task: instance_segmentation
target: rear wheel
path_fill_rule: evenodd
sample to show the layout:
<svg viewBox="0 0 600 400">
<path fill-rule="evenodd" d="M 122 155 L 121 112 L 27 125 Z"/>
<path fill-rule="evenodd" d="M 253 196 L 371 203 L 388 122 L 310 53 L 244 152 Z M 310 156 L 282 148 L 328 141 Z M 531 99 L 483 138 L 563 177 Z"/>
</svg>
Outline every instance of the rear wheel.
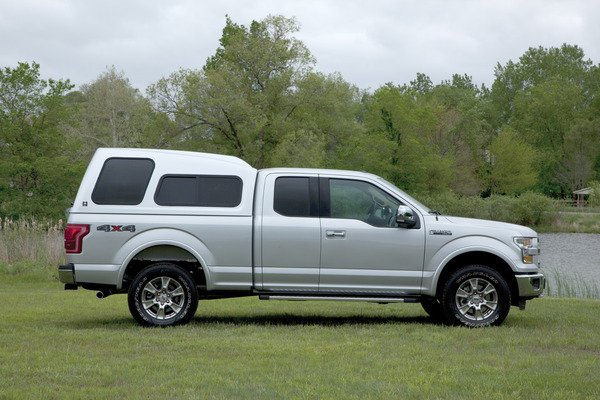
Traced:
<svg viewBox="0 0 600 400">
<path fill-rule="evenodd" d="M 136 276 L 128 292 L 128 303 L 131 314 L 139 324 L 146 326 L 168 326 L 187 323 L 195 314 L 198 303 L 198 294 L 193 280 L 189 274 L 175 264 L 167 263 L 160 263 L 143 270 Z"/>
<path fill-rule="evenodd" d="M 510 292 L 507 282 L 498 272 L 484 265 L 471 265 L 460 269 L 450 276 L 443 289 L 441 303 L 447 321 L 452 324 L 476 327 L 495 325 L 500 325 L 508 314 L 510 307 Z"/>
</svg>

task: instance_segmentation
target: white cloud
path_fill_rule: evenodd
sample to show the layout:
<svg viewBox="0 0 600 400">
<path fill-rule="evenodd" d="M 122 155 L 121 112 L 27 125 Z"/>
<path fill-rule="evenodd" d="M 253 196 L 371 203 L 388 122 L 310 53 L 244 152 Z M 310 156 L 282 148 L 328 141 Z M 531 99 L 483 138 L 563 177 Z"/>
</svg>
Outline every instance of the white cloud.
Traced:
<svg viewBox="0 0 600 400">
<path fill-rule="evenodd" d="M 77 0 L 0 0 L 0 67 L 15 66 L 19 61 L 40 62 L 44 77 L 68 78 L 78 85 L 92 81 L 109 66 L 114 65 L 128 76 L 133 85 L 141 89 L 180 68 L 200 68 L 217 47 L 227 14 L 236 22 L 248 26 L 252 20 L 261 20 L 269 14 L 296 16 L 302 28 L 297 35 L 317 58 L 317 68 L 325 73 L 340 72 L 346 79 L 362 88 L 376 88 L 387 82 L 408 83 L 419 72 L 428 74 L 436 84 L 456 73 L 472 75 L 476 83 L 491 84 L 496 63 L 504 64 L 510 59 L 517 60 L 529 47 L 558 46 L 565 42 L 579 45 L 596 64 L 600 61 L 600 25 L 596 21 L 600 5 L 590 1 L 533 0 L 455 1 L 432 0 L 412 1 L 372 0 L 368 2 L 352 0 L 289 0 L 200 2 L 191 0 L 106 0 L 100 3 Z"/>
</svg>

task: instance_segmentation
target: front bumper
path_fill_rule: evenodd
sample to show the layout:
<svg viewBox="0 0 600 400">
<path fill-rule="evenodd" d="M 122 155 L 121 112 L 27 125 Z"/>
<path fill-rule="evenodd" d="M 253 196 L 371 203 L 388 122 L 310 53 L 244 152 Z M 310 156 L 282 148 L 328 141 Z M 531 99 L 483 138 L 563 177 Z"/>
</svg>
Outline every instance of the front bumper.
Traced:
<svg viewBox="0 0 600 400">
<path fill-rule="evenodd" d="M 58 275 L 60 282 L 71 285 L 76 283 L 75 282 L 75 276 L 74 265 L 72 264 L 69 264 L 65 265 L 60 265 L 58 268 Z"/>
<path fill-rule="evenodd" d="M 546 277 L 541 273 L 533 275 L 517 275 L 516 278 L 518 286 L 518 294 L 519 298 L 530 298 L 539 297 L 543 292 L 546 286 Z"/>
</svg>

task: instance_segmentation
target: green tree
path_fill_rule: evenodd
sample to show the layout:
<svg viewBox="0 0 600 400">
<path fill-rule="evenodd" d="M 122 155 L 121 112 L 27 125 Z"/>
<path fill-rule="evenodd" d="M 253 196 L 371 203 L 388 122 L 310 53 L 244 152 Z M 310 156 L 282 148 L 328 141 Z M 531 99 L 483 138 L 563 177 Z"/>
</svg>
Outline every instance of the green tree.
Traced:
<svg viewBox="0 0 600 400">
<path fill-rule="evenodd" d="M 417 78 L 410 82 L 410 86 L 404 89 L 409 90 L 417 94 L 424 96 L 432 92 L 434 86 L 432 81 L 431 81 L 430 77 L 425 74 L 421 73 L 417 73 Z"/>
<path fill-rule="evenodd" d="M 428 78 L 421 74 L 418 78 L 421 92 L 405 86 L 401 87 L 390 84 L 381 87 L 365 99 L 365 110 L 364 117 L 366 133 L 359 142 L 356 152 L 364 169 L 381 175 L 400 187 L 413 192 L 426 191 L 437 192 L 447 190 L 456 179 L 453 154 L 444 152 L 442 148 L 443 135 L 442 133 L 446 114 L 439 104 L 421 101 L 427 94 L 425 89 Z"/>
<path fill-rule="evenodd" d="M 467 75 L 453 75 L 452 80 L 434 86 L 426 75 L 418 74 L 416 79 L 407 86 L 384 85 L 365 99 L 364 123 L 367 134 L 364 145 L 367 150 L 372 142 L 380 156 L 374 162 L 378 172 L 401 187 L 411 191 L 441 192 L 451 190 L 462 195 L 471 195 L 479 192 L 482 187 L 478 177 L 478 169 L 482 166 L 481 150 L 493 133 L 488 121 L 491 106 L 484 94 Z"/>
<path fill-rule="evenodd" d="M 539 159 L 536 163 L 539 175 L 537 189 L 545 194 L 563 198 L 569 196 L 572 190 L 586 185 L 587 181 L 593 178 L 598 167 L 600 158 L 598 147 L 594 145 L 600 138 L 597 121 L 600 114 L 600 104 L 597 100 L 600 90 L 598 66 L 593 65 L 591 60 L 585 59 L 583 50 L 578 47 L 565 44 L 559 48 L 531 48 L 515 63 L 510 61 L 504 66 L 498 65 L 496 69 L 496 78 L 490 96 L 496 112 L 496 118 L 492 119 L 494 126 L 499 127 L 503 125 L 511 126 L 528 143 L 538 149 Z"/>
<path fill-rule="evenodd" d="M 269 155 L 269 165 L 276 166 L 303 166 L 336 168 L 341 166 L 348 147 L 353 145 L 353 138 L 362 132 L 363 126 L 357 122 L 360 111 L 360 94 L 357 87 L 347 82 L 338 74 L 326 75 L 312 72 L 308 74 L 298 82 L 297 91 L 289 99 L 297 105 L 293 113 L 287 118 L 280 118 L 274 121 L 273 130 L 284 138 L 294 135 L 297 139 L 296 145 L 292 146 L 285 140 L 279 140 L 273 147 L 273 152 L 293 154 L 296 161 L 277 161 Z M 298 157 L 298 149 L 303 149 L 307 157 L 302 158 Z M 348 168 L 357 168 L 351 162 Z M 323 162 L 316 163 L 316 159 Z M 302 160 L 314 160 L 312 162 Z"/>
<path fill-rule="evenodd" d="M 344 120 L 357 117 L 338 105 L 357 102 L 358 91 L 337 76 L 326 76 L 312 72 L 315 60 L 302 42 L 292 36 L 300 29 L 295 19 L 288 19 L 281 16 L 270 16 L 259 22 L 253 21 L 249 28 L 233 23 L 228 17 L 216 54 L 210 57 L 202 70 L 181 70 L 151 86 L 149 93 L 157 109 L 168 114 L 178 127 L 179 136 L 172 141 L 201 150 L 215 151 L 239 156 L 258 168 L 289 161 L 291 157 L 282 157 L 285 152 L 295 151 L 288 146 L 297 146 L 305 150 L 295 156 L 294 163 L 334 162 L 336 149 L 344 142 L 345 129 L 356 129 Z M 332 120 L 343 120 L 341 132 L 333 129 Z M 325 109 L 330 111 L 329 118 L 325 118 Z M 315 154 L 306 154 L 309 149 L 314 149 Z M 326 149 L 327 157 L 321 156 Z"/>
<path fill-rule="evenodd" d="M 82 85 L 79 92 L 69 94 L 71 106 L 77 111 L 73 118 L 75 122 L 73 133 L 84 142 L 84 158 L 88 159 L 98 147 L 138 147 L 144 145 L 153 145 L 157 135 L 156 118 L 149 100 L 142 96 L 138 89 L 133 88 L 123 72 L 118 70 L 113 66 L 91 83 Z"/>
<path fill-rule="evenodd" d="M 595 164 L 600 156 L 600 120 L 587 118 L 579 120 L 576 124 L 572 125 L 566 134 L 564 140 L 565 156 L 562 158 L 557 171 L 556 181 L 571 192 L 588 186 L 590 181 L 595 179 Z"/>
<path fill-rule="evenodd" d="M 65 94 L 73 87 L 68 80 L 44 80 L 40 78 L 39 64 L 35 63 L 19 63 L 16 68 L 5 67 L 0 73 L 0 214 L 14 217 L 34 214 L 53 215 L 62 214 L 74 194 L 81 172 L 82 165 L 73 163 L 69 153 L 72 145 L 61 127 L 63 122 L 67 120 L 69 115 L 64 99 Z"/>
<path fill-rule="evenodd" d="M 596 181 L 593 181 L 589 183 L 590 190 L 589 203 L 590 207 L 600 207 L 600 182 Z"/>
<path fill-rule="evenodd" d="M 539 181 L 543 184 L 542 190 L 549 194 L 558 195 L 564 198 L 571 190 L 568 177 L 569 173 L 566 169 L 568 161 L 571 157 L 566 140 L 568 134 L 583 116 L 584 102 L 584 96 L 581 87 L 562 77 L 554 77 L 531 88 L 529 92 L 520 92 L 515 99 L 515 108 L 513 125 L 521 134 L 524 139 L 539 150 L 541 157 L 538 164 L 540 177 Z"/>
<path fill-rule="evenodd" d="M 494 123 L 498 126 L 504 123 L 508 123 L 513 119 L 514 107 L 514 101 L 519 93 L 528 93 L 532 88 L 553 78 L 560 77 L 565 80 L 584 89 L 590 100 L 594 97 L 592 90 L 592 83 L 589 78 L 589 74 L 594 68 L 591 60 L 585 58 L 584 52 L 579 46 L 563 44 L 560 48 L 545 48 L 541 46 L 536 48 L 531 47 L 520 58 L 516 63 L 510 60 L 504 66 L 498 63 L 494 73 L 496 79 L 492 85 L 491 98 L 497 110 L 497 119 Z"/>
<path fill-rule="evenodd" d="M 481 151 L 489 142 L 494 135 L 494 131 L 489 122 L 493 113 L 493 109 L 487 89 L 477 87 L 470 76 L 454 74 L 451 81 L 445 81 L 435 87 L 427 101 L 440 104 L 444 111 L 443 124 L 439 128 L 440 142 L 440 147 L 442 154 L 451 155 L 455 161 L 454 168 L 457 178 L 451 187 L 459 195 L 473 195 L 479 193 L 483 188 L 478 176 L 482 164 Z"/>
<path fill-rule="evenodd" d="M 499 194 L 514 195 L 519 194 L 531 188 L 535 184 L 537 173 L 533 166 L 536 159 L 536 153 L 535 148 L 527 143 L 517 135 L 518 134 L 509 128 L 504 130 L 495 138 L 491 142 L 489 147 L 490 169 L 486 181 L 491 194 Z"/>
</svg>

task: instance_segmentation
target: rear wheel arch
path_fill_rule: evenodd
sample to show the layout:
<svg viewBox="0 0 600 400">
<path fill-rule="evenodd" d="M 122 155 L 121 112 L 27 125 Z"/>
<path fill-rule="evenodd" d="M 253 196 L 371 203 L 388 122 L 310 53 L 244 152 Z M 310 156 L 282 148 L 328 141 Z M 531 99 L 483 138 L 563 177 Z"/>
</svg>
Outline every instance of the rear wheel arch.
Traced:
<svg viewBox="0 0 600 400">
<path fill-rule="evenodd" d="M 166 261 L 184 264 L 188 258 L 196 260 L 195 265 L 202 268 L 203 274 L 203 280 L 206 284 L 209 278 L 206 266 L 215 264 L 215 257 L 209 248 L 198 238 L 185 231 L 167 228 L 159 228 L 141 232 L 127 240 L 114 256 L 114 263 L 120 265 L 119 275 L 116 281 L 118 291 L 127 290 L 128 286 L 135 277 L 134 273 L 138 273 L 144 268 L 150 265 L 149 261 Z"/>
<path fill-rule="evenodd" d="M 186 271 L 194 281 L 197 286 L 206 287 L 205 265 L 200 257 L 193 254 L 185 248 L 171 244 L 159 244 L 142 249 L 132 256 L 124 270 L 123 276 L 121 280 L 123 289 L 128 290 L 130 284 L 140 272 L 158 263 L 168 263 L 173 264 Z"/>
</svg>

